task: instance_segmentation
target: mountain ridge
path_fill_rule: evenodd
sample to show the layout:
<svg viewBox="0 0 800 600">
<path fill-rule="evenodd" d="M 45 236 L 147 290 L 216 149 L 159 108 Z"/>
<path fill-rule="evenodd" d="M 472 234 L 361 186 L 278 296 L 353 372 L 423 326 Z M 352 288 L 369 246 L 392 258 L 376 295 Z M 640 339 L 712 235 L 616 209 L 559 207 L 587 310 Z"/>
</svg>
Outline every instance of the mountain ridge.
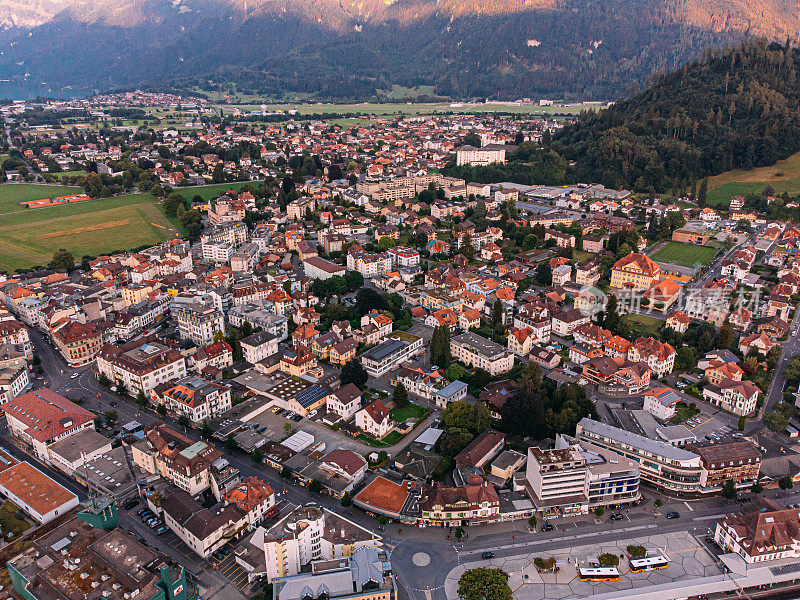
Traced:
<svg viewBox="0 0 800 600">
<path fill-rule="evenodd" d="M 735 42 L 742 36 L 759 35 L 782 40 L 800 33 L 800 13 L 787 0 L 439 0 L 120 0 L 11 0 L 41 13 L 41 24 L 9 28 L 2 34 L 8 48 L 0 56 L 0 78 L 16 83 L 43 82 L 49 88 L 79 92 L 145 85 L 208 89 L 229 84 L 257 93 L 278 96 L 294 93 L 313 94 L 323 99 L 371 99 L 377 91 L 393 85 L 435 85 L 437 94 L 455 97 L 534 97 L 538 95 L 609 99 L 645 82 L 653 72 L 664 72 L 700 55 L 705 49 Z M 43 57 L 41 47 L 51 50 Z"/>
</svg>

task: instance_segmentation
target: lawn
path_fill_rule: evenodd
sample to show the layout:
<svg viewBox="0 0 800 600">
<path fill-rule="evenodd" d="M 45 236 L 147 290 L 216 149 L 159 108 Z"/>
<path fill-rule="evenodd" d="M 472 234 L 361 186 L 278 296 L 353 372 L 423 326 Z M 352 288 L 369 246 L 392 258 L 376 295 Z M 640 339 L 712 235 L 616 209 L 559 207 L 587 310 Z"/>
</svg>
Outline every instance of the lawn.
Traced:
<svg viewBox="0 0 800 600">
<path fill-rule="evenodd" d="M 56 250 L 64 248 L 72 252 L 78 259 L 86 254 L 94 256 L 154 244 L 174 238 L 178 232 L 155 203 L 150 194 L 133 194 L 125 196 L 94 200 L 67 205 L 18 212 L 6 215 L 0 233 L 0 271 L 13 271 L 17 269 L 47 264 Z"/>
<path fill-rule="evenodd" d="M 430 410 L 415 404 L 411 403 L 406 408 L 394 408 L 390 411 L 390 415 L 393 420 L 397 422 L 404 422 L 411 418 L 415 418 L 419 420 L 423 419 L 430 414 Z"/>
<path fill-rule="evenodd" d="M 713 259 L 717 252 L 716 248 L 701 246 L 679 242 L 670 241 L 666 245 L 650 256 L 653 260 L 663 262 L 692 267 L 698 262 L 704 265 L 710 263 Z"/>
<path fill-rule="evenodd" d="M 6 183 L 0 185 L 0 214 L 30 210 L 18 203 L 24 201 L 35 200 L 75 194 L 84 192 L 83 188 L 55 185 L 27 184 Z"/>
<path fill-rule="evenodd" d="M 793 195 L 800 193 L 800 152 L 788 158 L 780 161 L 774 165 L 767 167 L 761 167 L 749 170 L 735 170 L 722 173 L 709 179 L 708 205 L 728 207 L 731 196 L 745 196 L 750 193 L 760 193 L 768 184 L 779 194 L 786 192 Z"/>
<path fill-rule="evenodd" d="M 355 438 L 373 447 L 379 448 L 392 446 L 403 439 L 403 435 L 396 431 L 392 431 L 381 440 L 377 440 L 365 434 L 360 434 Z"/>
<path fill-rule="evenodd" d="M 621 317 L 621 320 L 625 321 L 630 327 L 632 331 L 642 336 L 653 336 L 656 332 L 664 323 L 664 321 L 653 317 L 637 314 L 626 314 Z"/>
<path fill-rule="evenodd" d="M 0 526 L 4 535 L 12 532 L 16 538 L 32 526 L 25 518 L 18 518 L 17 513 L 21 511 L 16 505 L 7 500 L 0 509 Z"/>
</svg>

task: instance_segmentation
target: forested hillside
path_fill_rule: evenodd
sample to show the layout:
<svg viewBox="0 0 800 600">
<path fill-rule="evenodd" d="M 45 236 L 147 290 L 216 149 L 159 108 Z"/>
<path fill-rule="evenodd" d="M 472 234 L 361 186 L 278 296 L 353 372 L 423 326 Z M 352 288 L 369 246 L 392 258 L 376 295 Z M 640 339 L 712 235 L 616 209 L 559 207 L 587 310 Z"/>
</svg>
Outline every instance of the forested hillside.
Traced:
<svg viewBox="0 0 800 600">
<path fill-rule="evenodd" d="M 608 186 L 660 191 L 675 187 L 682 188 L 701 178 L 732 169 L 769 165 L 800 151 L 800 50 L 796 47 L 769 42 L 763 39 L 749 39 L 732 48 L 708 51 L 703 58 L 655 80 L 651 87 L 600 112 L 583 114 L 576 123 L 565 128 L 555 138 L 552 148 L 573 164 L 567 177 L 581 181 L 596 181 Z"/>
</svg>

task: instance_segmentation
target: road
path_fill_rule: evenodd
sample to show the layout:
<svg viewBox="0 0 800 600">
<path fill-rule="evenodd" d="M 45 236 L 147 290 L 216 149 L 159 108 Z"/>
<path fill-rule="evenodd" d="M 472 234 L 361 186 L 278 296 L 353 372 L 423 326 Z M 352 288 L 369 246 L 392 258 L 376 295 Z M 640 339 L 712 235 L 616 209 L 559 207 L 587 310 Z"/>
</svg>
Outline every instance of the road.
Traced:
<svg viewBox="0 0 800 600">
<path fill-rule="evenodd" d="M 782 345 L 782 351 L 774 370 L 770 386 L 765 396 L 764 402 L 758 414 L 758 420 L 762 419 L 767 410 L 783 399 L 783 395 L 786 383 L 783 374 L 786 366 L 789 360 L 800 353 L 800 336 L 797 335 L 797 329 L 800 322 L 800 310 L 795 309 L 795 313 L 790 325 L 790 332 L 788 338 Z"/>
</svg>

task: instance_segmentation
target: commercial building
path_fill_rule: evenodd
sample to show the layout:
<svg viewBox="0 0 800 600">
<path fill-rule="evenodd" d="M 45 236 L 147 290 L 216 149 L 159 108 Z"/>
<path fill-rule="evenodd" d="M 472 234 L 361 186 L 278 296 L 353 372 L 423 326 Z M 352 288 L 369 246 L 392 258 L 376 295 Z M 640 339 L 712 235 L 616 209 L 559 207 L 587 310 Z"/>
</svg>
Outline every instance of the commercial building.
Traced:
<svg viewBox="0 0 800 600">
<path fill-rule="evenodd" d="M 732 552 L 738 555 L 748 564 L 800 557 L 800 511 L 783 507 L 773 500 L 765 498 L 758 498 L 754 506 L 746 512 L 732 513 L 717 521 L 713 539 L 719 547 L 728 552 Z"/>
<path fill-rule="evenodd" d="M 72 369 L 92 363 L 103 346 L 103 331 L 97 323 L 82 323 L 75 321 L 69 321 L 52 331 L 52 339 L 57 349 Z"/>
<path fill-rule="evenodd" d="M 320 279 L 325 280 L 337 275 L 344 276 L 346 269 L 344 266 L 336 264 L 330 261 L 329 261 L 316 256 L 307 258 L 303 263 L 305 274 L 313 279 Z"/>
<path fill-rule="evenodd" d="M 184 491 L 176 490 L 166 495 L 161 502 L 165 524 L 190 548 L 201 557 L 206 558 L 215 551 L 247 530 L 248 524 L 247 518 L 235 503 L 209 509 L 204 507 L 200 502 Z"/>
<path fill-rule="evenodd" d="M 713 493 L 721 491 L 726 482 L 731 481 L 739 488 L 747 488 L 757 481 L 759 476 L 762 456 L 758 448 L 751 442 L 744 440 L 740 441 L 721 441 L 711 444 L 689 444 L 685 448 L 697 454 L 701 457 L 701 492 L 706 493 Z"/>
<path fill-rule="evenodd" d="M 453 357 L 468 366 L 484 369 L 493 376 L 509 371 L 514 365 L 514 355 L 498 344 L 471 332 L 466 332 L 451 339 L 451 349 Z"/>
<path fill-rule="evenodd" d="M 30 447 L 37 458 L 49 465 L 50 459 L 48 446 L 83 430 L 94 428 L 94 414 L 46 388 L 26 393 L 0 406 L 5 416 L 10 431 L 21 443 Z"/>
<path fill-rule="evenodd" d="M 577 426 L 576 435 L 580 439 L 635 461 L 639 464 L 641 480 L 657 488 L 677 496 L 695 497 L 700 493 L 702 469 L 700 455 L 668 443 L 654 440 L 584 417 Z"/>
<path fill-rule="evenodd" d="M 29 516 L 41 524 L 45 524 L 62 515 L 78 505 L 79 501 L 77 496 L 26 462 L 20 462 L 10 467 L 0 471 L 0 492 Z"/>
</svg>

